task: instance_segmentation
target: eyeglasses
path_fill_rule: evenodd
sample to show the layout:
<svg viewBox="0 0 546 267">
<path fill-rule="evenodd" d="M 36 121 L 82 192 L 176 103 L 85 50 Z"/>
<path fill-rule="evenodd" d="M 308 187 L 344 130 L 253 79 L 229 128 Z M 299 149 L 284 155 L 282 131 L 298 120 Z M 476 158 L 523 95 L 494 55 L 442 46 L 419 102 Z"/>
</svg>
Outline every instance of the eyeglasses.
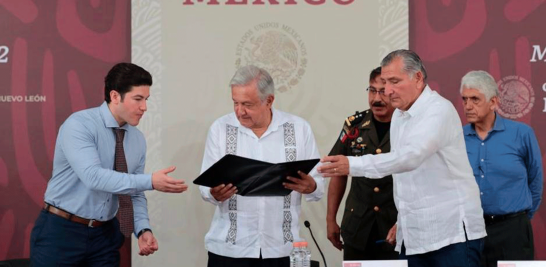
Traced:
<svg viewBox="0 0 546 267">
<path fill-rule="evenodd" d="M 367 89 L 366 87 L 366 91 L 367 91 L 374 95 L 378 93 L 382 96 L 386 95 L 385 94 L 385 90 L 384 89 L 382 90 L 376 90 L 376 89 L 372 87 L 368 87 Z"/>
</svg>

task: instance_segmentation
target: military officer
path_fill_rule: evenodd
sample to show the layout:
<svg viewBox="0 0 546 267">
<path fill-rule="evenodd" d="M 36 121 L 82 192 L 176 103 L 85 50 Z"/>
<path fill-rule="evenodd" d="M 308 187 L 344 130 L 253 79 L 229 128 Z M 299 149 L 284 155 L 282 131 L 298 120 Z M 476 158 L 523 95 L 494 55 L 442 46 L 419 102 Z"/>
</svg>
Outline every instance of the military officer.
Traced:
<svg viewBox="0 0 546 267">
<path fill-rule="evenodd" d="M 397 219 L 397 212 L 393 198 L 392 176 L 388 176 L 381 179 L 369 179 L 362 177 L 352 180 L 351 187 L 346 203 L 341 228 L 337 225 L 336 215 L 347 186 L 347 176 L 330 179 L 328 194 L 327 223 L 328 238 L 337 249 L 343 249 L 344 260 L 369 260 L 398 259 L 398 255 L 393 246 L 384 241 Z M 385 93 L 384 83 L 381 79 L 381 70 L 379 66 L 370 73 L 368 92 L 368 98 L 370 109 L 362 112 L 357 112 L 345 120 L 341 133 L 329 155 L 361 156 L 367 154 L 377 154 L 390 152 L 389 132 L 391 119 L 394 109 Z"/>
</svg>

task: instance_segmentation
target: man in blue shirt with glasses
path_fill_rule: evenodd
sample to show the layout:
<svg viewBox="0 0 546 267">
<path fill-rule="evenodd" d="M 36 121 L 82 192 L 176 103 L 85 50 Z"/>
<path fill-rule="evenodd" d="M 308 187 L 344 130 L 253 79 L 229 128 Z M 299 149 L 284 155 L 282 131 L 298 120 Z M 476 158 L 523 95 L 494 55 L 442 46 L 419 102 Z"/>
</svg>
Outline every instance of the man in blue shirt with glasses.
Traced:
<svg viewBox="0 0 546 267">
<path fill-rule="evenodd" d="M 499 92 L 493 77 L 484 71 L 471 71 L 464 76 L 461 81 L 460 91 L 464 106 L 464 110 L 467 120 L 470 124 L 464 126 L 464 133 L 469 160 L 479 187 L 487 234 L 482 259 L 482 266 L 497 266 L 497 260 L 534 260 L 534 252 L 532 228 L 530 221 L 540 205 L 543 188 L 543 172 L 540 148 L 532 128 L 522 123 L 502 118 L 495 111 L 499 103 Z"/>
</svg>

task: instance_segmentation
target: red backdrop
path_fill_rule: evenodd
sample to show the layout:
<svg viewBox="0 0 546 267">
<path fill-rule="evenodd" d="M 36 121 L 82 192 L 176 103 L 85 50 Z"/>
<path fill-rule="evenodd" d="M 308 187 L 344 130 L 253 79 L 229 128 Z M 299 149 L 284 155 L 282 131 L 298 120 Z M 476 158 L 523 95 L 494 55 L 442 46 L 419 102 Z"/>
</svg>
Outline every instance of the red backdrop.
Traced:
<svg viewBox="0 0 546 267">
<path fill-rule="evenodd" d="M 64 120 L 73 112 L 98 105 L 103 101 L 103 79 L 108 70 L 117 62 L 131 60 L 131 12 L 129 0 L 106 1 L 94 0 L 84 1 L 62 0 L 54 1 L 0 0 L 0 204 L 0 259 L 25 258 L 29 256 L 29 235 L 43 203 L 43 197 L 47 183 L 51 175 L 55 141 L 58 129 Z M 130 266 L 130 238 L 121 258 L 124 266 Z"/>
<path fill-rule="evenodd" d="M 546 147 L 546 136 L 545 93 L 542 86 L 546 83 L 546 56 L 541 60 L 535 55 L 536 62 L 532 62 L 534 50 L 534 46 L 540 46 L 540 53 L 546 48 L 546 36 L 543 29 L 546 24 L 546 5 L 543 0 L 526 1 L 510 0 L 489 1 L 481 0 L 454 1 L 448 0 L 437 1 L 411 0 L 409 6 L 410 48 L 418 53 L 424 62 L 428 72 L 430 86 L 452 101 L 458 110 L 464 124 L 466 124 L 459 92 L 460 80 L 469 70 L 486 70 L 498 81 L 502 104 L 499 114 L 529 124 L 534 128 L 543 154 L 543 166 Z M 535 258 L 546 260 L 546 206 L 543 202 L 541 207 L 532 220 L 535 244 Z"/>
</svg>

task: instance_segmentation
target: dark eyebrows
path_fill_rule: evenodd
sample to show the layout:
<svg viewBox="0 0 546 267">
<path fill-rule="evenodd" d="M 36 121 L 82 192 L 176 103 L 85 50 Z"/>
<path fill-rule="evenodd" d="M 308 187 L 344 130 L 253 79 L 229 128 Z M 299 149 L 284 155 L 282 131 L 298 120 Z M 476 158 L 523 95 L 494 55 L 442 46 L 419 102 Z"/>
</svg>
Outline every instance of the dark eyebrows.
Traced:
<svg viewBox="0 0 546 267">
<path fill-rule="evenodd" d="M 135 98 L 134 99 L 138 98 L 142 98 L 147 100 L 150 96 L 146 97 L 143 95 L 138 94 L 131 97 Z"/>
</svg>

